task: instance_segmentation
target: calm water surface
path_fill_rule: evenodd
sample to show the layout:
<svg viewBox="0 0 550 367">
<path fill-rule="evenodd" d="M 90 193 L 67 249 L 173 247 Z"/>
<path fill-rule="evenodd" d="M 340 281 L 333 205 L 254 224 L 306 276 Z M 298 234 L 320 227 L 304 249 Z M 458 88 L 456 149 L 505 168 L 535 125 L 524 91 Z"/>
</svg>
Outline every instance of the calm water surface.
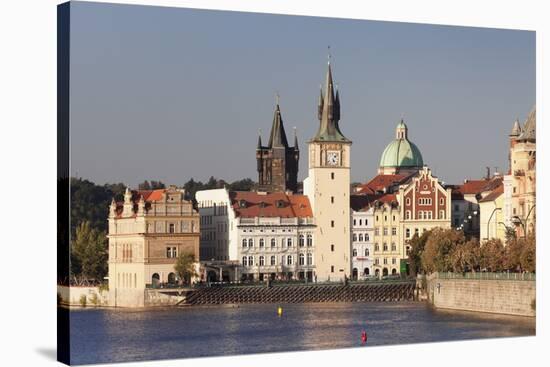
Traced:
<svg viewBox="0 0 550 367">
<path fill-rule="evenodd" d="M 70 311 L 71 325 L 71 359 L 73 364 L 83 364 L 243 354 L 288 351 L 343 348 L 360 346 L 360 333 L 364 328 L 368 334 L 368 346 L 515 336 L 535 335 L 535 319 L 530 318 L 435 310 L 421 302 L 399 303 L 328 303 L 283 305 L 283 317 L 278 317 L 276 313 L 277 305 L 251 305 L 174 308 L 150 310 L 112 310 L 96 309 Z"/>
</svg>

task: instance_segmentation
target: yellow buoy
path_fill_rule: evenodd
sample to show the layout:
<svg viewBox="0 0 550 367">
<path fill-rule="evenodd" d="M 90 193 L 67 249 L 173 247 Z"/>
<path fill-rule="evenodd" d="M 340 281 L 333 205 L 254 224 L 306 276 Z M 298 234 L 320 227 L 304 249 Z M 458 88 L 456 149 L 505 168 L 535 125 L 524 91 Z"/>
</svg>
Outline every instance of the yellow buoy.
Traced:
<svg viewBox="0 0 550 367">
<path fill-rule="evenodd" d="M 277 310 L 277 312 L 278 316 L 282 316 L 283 311 L 281 306 L 279 306 Z"/>
</svg>

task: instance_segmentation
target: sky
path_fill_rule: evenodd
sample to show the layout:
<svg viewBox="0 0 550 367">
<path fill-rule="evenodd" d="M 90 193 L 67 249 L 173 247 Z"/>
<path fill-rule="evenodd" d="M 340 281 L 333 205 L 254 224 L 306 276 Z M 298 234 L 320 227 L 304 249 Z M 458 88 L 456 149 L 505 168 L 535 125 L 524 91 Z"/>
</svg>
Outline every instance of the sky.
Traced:
<svg viewBox="0 0 550 367">
<path fill-rule="evenodd" d="M 297 131 L 301 152 L 299 179 L 307 177 L 307 142 L 318 130 L 317 105 L 320 84 L 325 80 L 329 45 L 333 75 L 341 96 L 341 132 L 352 141 L 351 176 L 353 182 L 364 182 L 375 176 L 383 149 L 395 136 L 395 128 L 402 115 L 409 128 L 409 138 L 420 148 L 425 162 L 444 183 L 458 183 L 485 175 L 487 166 L 502 172 L 508 169 L 508 135 L 516 118 L 523 122 L 535 103 L 535 32 L 526 31 L 232 12 L 162 7 L 73 2 L 71 14 L 71 79 L 70 102 L 71 175 L 88 179 L 99 184 L 121 182 L 134 187 L 145 179 L 181 186 L 191 178 L 204 181 L 212 176 L 230 181 L 248 177 L 257 180 L 255 153 L 259 130 L 265 144 L 272 124 L 276 93 L 280 94 L 280 106 L 288 140 L 293 142 L 293 127 Z"/>
</svg>

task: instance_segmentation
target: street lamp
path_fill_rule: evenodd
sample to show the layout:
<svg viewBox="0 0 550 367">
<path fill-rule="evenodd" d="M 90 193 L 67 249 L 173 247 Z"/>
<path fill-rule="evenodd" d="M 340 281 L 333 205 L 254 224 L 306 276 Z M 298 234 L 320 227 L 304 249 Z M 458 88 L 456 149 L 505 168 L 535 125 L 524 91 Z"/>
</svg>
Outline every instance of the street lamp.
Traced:
<svg viewBox="0 0 550 367">
<path fill-rule="evenodd" d="M 501 210 L 501 208 L 495 208 L 491 214 L 487 223 L 487 238 L 485 239 L 489 240 L 489 227 L 491 219 L 494 214 L 497 210 Z"/>
<path fill-rule="evenodd" d="M 512 217 L 512 223 L 517 226 L 521 224 L 524 232 L 524 239 L 528 238 L 527 237 L 527 225 L 529 217 L 531 214 L 536 205 L 533 205 L 530 209 L 524 221 L 523 222 L 519 216 L 516 216 L 518 215 Z"/>
</svg>

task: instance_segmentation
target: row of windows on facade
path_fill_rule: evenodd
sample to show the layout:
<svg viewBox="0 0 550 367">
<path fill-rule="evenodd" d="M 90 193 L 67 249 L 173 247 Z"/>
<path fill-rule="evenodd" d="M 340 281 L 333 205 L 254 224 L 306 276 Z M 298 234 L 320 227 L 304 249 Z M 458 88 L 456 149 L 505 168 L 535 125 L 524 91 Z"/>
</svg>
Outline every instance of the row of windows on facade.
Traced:
<svg viewBox="0 0 550 367">
<path fill-rule="evenodd" d="M 411 238 L 411 230 L 410 228 L 406 228 L 405 233 L 405 237 L 407 238 Z M 415 228 L 414 231 L 414 232 L 416 235 L 420 235 L 419 230 L 419 228 Z M 424 228 L 422 229 L 422 233 L 423 233 L 428 229 Z"/>
<path fill-rule="evenodd" d="M 357 249 L 353 249 L 352 252 L 352 257 L 357 257 L 358 255 L 358 251 Z M 364 256 L 366 257 L 370 256 L 370 251 L 368 248 L 364 250 Z M 406 254 L 408 257 L 410 250 L 410 246 L 407 246 L 406 249 Z M 392 244 L 392 251 L 396 251 L 396 247 L 395 244 Z M 375 246 L 375 251 L 379 251 L 379 247 L 377 243 Z M 387 251 L 388 249 L 387 245 L 385 243 L 384 245 L 384 251 Z"/>
<path fill-rule="evenodd" d="M 353 236 L 353 242 L 360 242 L 369 241 L 370 239 L 369 234 L 367 233 L 363 235 L 361 232 L 360 234 L 354 233 Z"/>
<path fill-rule="evenodd" d="M 352 251 L 352 255 L 353 257 L 357 257 L 358 256 L 358 252 L 357 249 L 353 249 Z M 370 256 L 370 251 L 368 248 L 364 250 L 364 256 Z"/>
<path fill-rule="evenodd" d="M 307 235 L 307 239 L 304 235 L 300 235 L 298 242 L 299 247 L 304 247 L 307 243 L 307 247 L 313 247 L 313 240 L 312 235 Z M 242 238 L 242 248 L 248 247 L 250 248 L 254 247 L 254 238 Z M 293 246 L 293 238 L 281 238 L 281 246 L 284 247 L 284 246 L 291 247 Z M 265 247 L 266 242 L 264 238 L 259 238 L 259 247 L 261 248 Z M 276 238 L 271 238 L 270 241 L 270 247 L 276 247 Z"/>
<path fill-rule="evenodd" d="M 429 220 L 433 219 L 433 211 L 429 210 L 431 211 L 418 211 L 418 218 L 416 219 L 429 219 Z M 412 214 L 410 210 L 406 210 L 405 213 L 405 219 L 412 219 Z M 445 210 L 440 210 L 439 213 L 439 217 L 434 219 L 444 219 L 445 219 Z"/>
<path fill-rule="evenodd" d="M 397 260 L 395 257 L 391 259 L 391 263 L 392 265 L 396 265 L 397 264 Z M 380 260 L 379 258 L 375 258 L 374 260 L 374 264 L 376 265 L 380 265 Z M 386 265 L 388 264 L 388 258 L 383 258 L 383 264 Z"/>
<path fill-rule="evenodd" d="M 397 248 L 395 243 L 392 243 L 391 246 L 391 251 L 397 251 Z M 374 249 L 376 250 L 374 251 L 380 251 L 380 247 L 378 243 L 375 243 Z M 388 247 L 387 243 L 383 243 L 383 251 L 388 251 Z"/>
<path fill-rule="evenodd" d="M 428 198 L 430 197 L 426 198 L 419 198 L 418 201 L 418 205 L 432 205 L 432 198 Z M 438 201 L 440 201 L 440 205 L 444 205 L 445 203 L 445 198 L 443 197 Z M 407 206 L 411 204 L 411 200 L 410 198 L 406 198 L 406 204 Z"/>
<path fill-rule="evenodd" d="M 214 215 L 222 215 L 227 214 L 227 204 L 223 202 L 217 203 L 213 201 L 209 200 L 205 200 L 198 202 L 199 209 L 200 208 L 213 208 L 214 210 Z"/>
<path fill-rule="evenodd" d="M 380 234 L 380 227 L 376 227 L 374 232 L 375 236 L 381 235 Z M 391 230 L 391 234 L 395 236 L 396 234 L 397 236 L 397 229 L 396 227 L 392 227 Z M 388 227 L 384 227 L 382 230 L 384 236 L 388 235 Z M 370 240 L 367 237 L 366 241 Z M 368 237 L 368 234 L 367 235 Z"/>
<path fill-rule="evenodd" d="M 147 225 L 147 233 L 163 233 L 167 230 L 167 233 L 178 233 L 195 232 L 195 223 L 192 221 L 183 221 L 181 222 L 175 222 L 177 223 L 172 222 L 168 223 L 167 228 L 165 222 L 161 222 L 149 223 Z"/>
<path fill-rule="evenodd" d="M 357 225 L 360 226 L 368 226 L 368 219 L 353 219 L 353 226 L 356 227 Z"/>
<path fill-rule="evenodd" d="M 286 229 L 284 228 L 280 230 L 283 232 L 293 233 L 294 232 L 293 229 L 290 228 Z M 252 233 L 256 230 L 253 229 L 243 229 L 242 232 L 245 233 L 247 232 Z M 260 228 L 259 231 L 260 232 L 262 233 L 265 232 L 264 228 Z M 276 229 L 271 229 L 271 233 L 275 233 L 277 232 Z"/>
<path fill-rule="evenodd" d="M 135 273 L 118 273 L 117 276 L 117 288 L 137 288 L 137 274 Z"/>
<path fill-rule="evenodd" d="M 266 266 L 266 259 L 263 255 L 258 257 L 258 262 L 256 262 L 254 256 L 242 256 L 242 266 L 254 266 L 255 264 L 259 266 Z M 313 265 L 313 256 L 311 253 L 307 253 L 307 256 L 302 253 L 298 257 L 298 265 Z M 286 256 L 282 255 L 280 265 L 294 265 L 294 259 L 293 255 L 288 255 Z M 276 260 L 276 256 L 272 255 L 274 256 L 270 256 L 269 266 L 273 266 L 277 265 Z"/>
</svg>

